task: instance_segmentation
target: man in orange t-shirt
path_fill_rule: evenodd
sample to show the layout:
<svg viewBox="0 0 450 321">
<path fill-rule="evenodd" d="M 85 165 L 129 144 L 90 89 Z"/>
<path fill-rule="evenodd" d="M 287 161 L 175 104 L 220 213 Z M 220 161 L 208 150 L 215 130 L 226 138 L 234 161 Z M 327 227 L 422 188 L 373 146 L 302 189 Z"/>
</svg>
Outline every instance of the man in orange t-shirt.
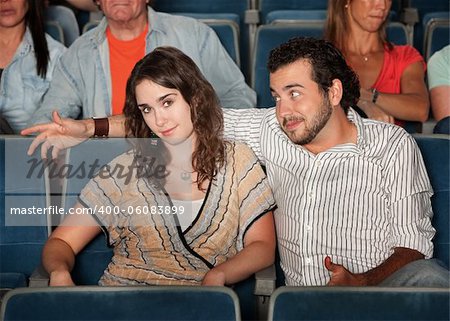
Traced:
<svg viewBox="0 0 450 321">
<path fill-rule="evenodd" d="M 243 74 L 222 45 L 214 31 L 206 25 L 192 18 L 156 12 L 149 6 L 146 0 L 130 0 L 125 2 L 116 0 L 96 0 L 105 16 L 98 26 L 78 38 L 61 58 L 55 69 L 50 87 L 41 105 L 31 118 L 32 124 L 48 122 L 51 118 L 52 111 L 56 110 L 64 117 L 75 118 L 103 117 L 121 113 L 123 108 L 126 81 L 135 63 L 146 54 L 161 46 L 172 46 L 178 48 L 191 58 L 214 88 L 223 107 L 248 108 L 256 106 L 256 93 L 246 84 Z"/>
</svg>

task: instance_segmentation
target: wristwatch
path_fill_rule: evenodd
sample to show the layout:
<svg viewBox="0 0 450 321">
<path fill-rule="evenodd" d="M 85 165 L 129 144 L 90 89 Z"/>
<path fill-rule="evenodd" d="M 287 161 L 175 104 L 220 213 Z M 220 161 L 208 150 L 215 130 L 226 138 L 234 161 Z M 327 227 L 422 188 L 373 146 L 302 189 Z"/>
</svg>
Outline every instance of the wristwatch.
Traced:
<svg viewBox="0 0 450 321">
<path fill-rule="evenodd" d="M 104 138 L 108 137 L 109 131 L 109 123 L 108 118 L 98 118 L 92 117 L 92 118 L 94 122 L 94 133 L 93 137 L 98 138 Z"/>
<path fill-rule="evenodd" d="M 379 96 L 379 91 L 375 88 L 373 88 L 372 91 L 372 103 L 374 103 L 375 104 Z"/>
</svg>

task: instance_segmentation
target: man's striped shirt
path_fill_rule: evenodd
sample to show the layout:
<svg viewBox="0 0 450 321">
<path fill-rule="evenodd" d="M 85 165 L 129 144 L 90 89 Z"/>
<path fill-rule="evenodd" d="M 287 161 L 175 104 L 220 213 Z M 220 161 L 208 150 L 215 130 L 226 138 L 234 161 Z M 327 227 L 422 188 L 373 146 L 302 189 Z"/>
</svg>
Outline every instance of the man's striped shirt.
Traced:
<svg viewBox="0 0 450 321">
<path fill-rule="evenodd" d="M 325 285 L 331 276 L 324 266 L 324 259 L 328 254 L 334 263 L 341 264 L 353 273 L 362 273 L 378 266 L 393 254 L 394 248 L 403 247 L 417 250 L 429 258 L 433 251 L 432 239 L 435 231 L 431 224 L 432 211 L 430 199 L 432 190 L 420 152 L 413 138 L 398 126 L 361 118 L 350 109 L 349 118 L 357 127 L 357 144 L 342 144 L 315 155 L 299 145 L 294 144 L 281 129 L 275 115 L 275 109 L 225 110 L 225 137 L 245 142 L 253 149 L 261 162 L 266 166 L 268 178 L 278 206 L 275 215 L 279 251 L 287 285 Z"/>
</svg>

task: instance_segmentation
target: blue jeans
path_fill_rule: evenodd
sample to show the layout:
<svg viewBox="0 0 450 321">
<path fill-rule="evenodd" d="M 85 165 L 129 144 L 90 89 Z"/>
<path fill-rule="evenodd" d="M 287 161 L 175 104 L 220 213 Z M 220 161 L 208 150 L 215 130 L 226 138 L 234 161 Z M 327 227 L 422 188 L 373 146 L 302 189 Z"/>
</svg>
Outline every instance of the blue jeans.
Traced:
<svg viewBox="0 0 450 321">
<path fill-rule="evenodd" d="M 438 134 L 450 134 L 450 116 L 448 116 L 442 119 L 438 122 L 437 123 L 434 128 L 433 133 Z"/>
<path fill-rule="evenodd" d="M 406 286 L 429 287 L 450 287 L 450 271 L 444 266 L 442 262 L 436 259 L 421 259 L 410 263 L 395 272 L 378 285 L 380 286 L 397 287 Z"/>
</svg>

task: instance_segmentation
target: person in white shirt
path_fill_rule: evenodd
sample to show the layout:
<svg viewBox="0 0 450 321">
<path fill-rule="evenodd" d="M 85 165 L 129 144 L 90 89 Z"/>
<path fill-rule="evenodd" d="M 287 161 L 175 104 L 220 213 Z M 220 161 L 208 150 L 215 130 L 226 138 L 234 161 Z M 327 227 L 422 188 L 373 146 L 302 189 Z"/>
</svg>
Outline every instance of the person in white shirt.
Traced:
<svg viewBox="0 0 450 321">
<path fill-rule="evenodd" d="M 287 285 L 364 285 L 449 287 L 449 271 L 432 257 L 434 229 L 431 224 L 432 209 L 430 199 L 432 190 L 420 152 L 413 138 L 398 126 L 359 117 L 352 108 L 359 99 L 360 85 L 356 75 L 347 64 L 340 51 L 327 41 L 310 38 L 294 38 L 271 51 L 268 63 L 271 91 L 277 106 L 271 109 L 225 110 L 225 137 L 246 142 L 266 167 L 268 177 L 278 208 L 274 213 L 281 262 Z M 33 127 L 22 133 L 41 132 L 30 148 L 30 153 L 43 141 L 43 153 L 53 145 L 57 150 L 73 143 L 60 136 L 78 136 L 77 140 L 94 135 L 95 123 L 91 120 L 75 121 L 61 118 L 55 113 L 53 123 Z M 122 118 L 115 118 L 110 122 L 109 135 L 124 135 Z"/>
</svg>

